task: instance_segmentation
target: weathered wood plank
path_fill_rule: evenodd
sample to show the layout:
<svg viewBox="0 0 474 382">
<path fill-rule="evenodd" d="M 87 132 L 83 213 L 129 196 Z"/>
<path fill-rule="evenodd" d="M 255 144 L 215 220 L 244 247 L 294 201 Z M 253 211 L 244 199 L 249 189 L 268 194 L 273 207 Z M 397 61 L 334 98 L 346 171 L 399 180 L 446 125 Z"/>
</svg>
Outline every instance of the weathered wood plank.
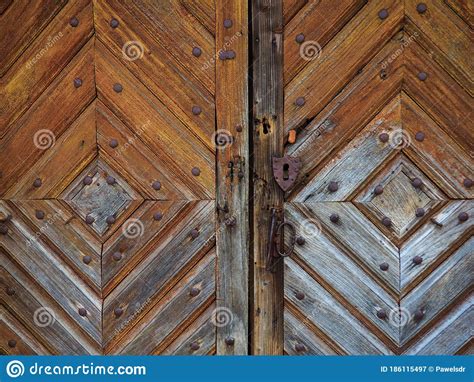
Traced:
<svg viewBox="0 0 474 382">
<path fill-rule="evenodd" d="M 252 2 L 253 66 L 252 74 L 253 88 L 253 103 L 252 107 L 253 129 L 253 193 L 252 247 L 253 278 L 252 305 L 251 350 L 252 354 L 283 354 L 283 271 L 282 262 L 276 265 L 274 273 L 267 271 L 268 233 L 270 229 L 270 207 L 281 208 L 284 196 L 273 178 L 271 161 L 273 156 L 281 156 L 283 151 L 283 19 L 282 0 L 272 1 L 258 0 Z"/>
<path fill-rule="evenodd" d="M 469 26 L 472 30 L 474 27 L 474 7 L 473 3 L 469 0 L 445 0 L 445 3 L 449 5 Z"/>
<path fill-rule="evenodd" d="M 248 354 L 248 318 L 249 214 L 248 210 L 249 186 L 252 176 L 249 170 L 249 142 L 248 99 L 248 2 L 228 2 L 220 0 L 216 2 L 216 57 L 220 50 L 235 51 L 235 58 L 231 60 L 218 60 L 216 64 L 216 110 L 217 140 L 230 140 L 222 146 L 215 144 L 217 155 L 217 217 L 216 236 L 218 271 L 218 277 L 216 310 L 224 313 L 230 310 L 233 318 L 227 325 L 217 326 L 217 354 Z M 229 28 L 224 27 L 224 20 L 231 20 L 233 25 Z M 234 345 L 227 345 L 226 339 L 234 338 Z"/>
</svg>

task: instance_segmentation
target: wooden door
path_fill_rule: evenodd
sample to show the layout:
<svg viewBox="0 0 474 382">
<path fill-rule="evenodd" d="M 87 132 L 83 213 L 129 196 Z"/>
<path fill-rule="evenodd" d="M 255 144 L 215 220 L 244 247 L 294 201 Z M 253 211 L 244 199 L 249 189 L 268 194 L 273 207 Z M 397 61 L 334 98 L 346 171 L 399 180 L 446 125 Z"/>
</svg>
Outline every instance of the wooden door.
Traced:
<svg viewBox="0 0 474 382">
<path fill-rule="evenodd" d="M 285 154 L 300 158 L 301 168 L 295 185 L 285 196 L 285 220 L 295 225 L 298 236 L 294 255 L 284 261 L 284 352 L 290 354 L 454 354 L 472 352 L 473 213 L 472 188 L 473 170 L 472 72 L 472 15 L 467 1 L 428 1 L 421 3 L 413 0 L 353 1 L 312 1 L 304 2 L 284 0 L 284 134 L 289 137 L 296 132 L 296 140 L 285 144 Z"/>
<path fill-rule="evenodd" d="M 1 354 L 245 354 L 247 350 L 248 157 L 247 76 L 247 6 L 243 3 L 226 4 L 222 1 L 153 1 L 78 0 L 36 2 L 2 1 L 0 5 L 0 158 Z"/>
</svg>

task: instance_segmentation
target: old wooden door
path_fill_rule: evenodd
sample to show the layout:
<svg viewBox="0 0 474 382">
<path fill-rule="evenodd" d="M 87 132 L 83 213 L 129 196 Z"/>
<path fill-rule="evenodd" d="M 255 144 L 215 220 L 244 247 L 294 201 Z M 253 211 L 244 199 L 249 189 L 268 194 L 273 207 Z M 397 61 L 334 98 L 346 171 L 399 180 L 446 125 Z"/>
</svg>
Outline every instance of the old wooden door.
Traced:
<svg viewBox="0 0 474 382">
<path fill-rule="evenodd" d="M 243 3 L 183 0 L 157 1 L 76 0 L 35 2 L 3 0 L 0 4 L 0 216 L 1 296 L 0 352 L 6 354 L 241 354 L 247 352 L 247 204 L 248 190 L 247 61 L 247 6 Z"/>
<path fill-rule="evenodd" d="M 473 351 L 472 328 L 473 319 L 472 296 L 474 242 L 472 236 L 472 217 L 474 210 L 472 183 L 473 122 L 472 115 L 473 75 L 470 2 L 397 0 L 369 1 L 284 1 L 284 44 L 283 55 L 284 105 L 284 134 L 289 137 L 284 153 L 301 159 L 301 167 L 294 188 L 284 196 L 285 221 L 294 224 L 299 237 L 293 255 L 284 262 L 284 351 L 289 354 L 454 354 Z M 297 140 L 291 143 L 294 132 Z"/>
</svg>

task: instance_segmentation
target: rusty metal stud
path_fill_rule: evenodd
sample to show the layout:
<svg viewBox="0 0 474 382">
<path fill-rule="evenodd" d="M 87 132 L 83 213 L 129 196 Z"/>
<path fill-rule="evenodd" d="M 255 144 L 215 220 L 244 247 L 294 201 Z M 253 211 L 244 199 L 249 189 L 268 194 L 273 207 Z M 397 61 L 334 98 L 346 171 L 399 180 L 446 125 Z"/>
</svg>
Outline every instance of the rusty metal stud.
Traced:
<svg viewBox="0 0 474 382">
<path fill-rule="evenodd" d="M 302 292 L 300 291 L 298 291 L 295 293 L 295 297 L 299 300 L 303 300 L 305 298 L 305 294 Z"/>
<path fill-rule="evenodd" d="M 226 54 L 226 58 L 230 60 L 235 59 L 236 55 L 235 51 L 233 50 L 228 50 Z"/>
<path fill-rule="evenodd" d="M 417 3 L 416 9 L 419 14 L 421 14 L 425 13 L 427 9 L 427 5 L 424 3 L 419 3 L 418 5 Z"/>
<path fill-rule="evenodd" d="M 6 290 L 7 295 L 12 296 L 15 294 L 15 290 L 13 288 L 9 287 L 7 287 Z"/>
<path fill-rule="evenodd" d="M 389 134 L 384 132 L 379 135 L 379 140 L 384 143 L 385 143 L 389 141 Z"/>
<path fill-rule="evenodd" d="M 163 215 L 161 212 L 158 212 L 154 213 L 153 217 L 155 221 L 160 221 L 162 219 Z"/>
<path fill-rule="evenodd" d="M 114 309 L 114 314 L 117 318 L 120 317 L 123 313 L 123 309 L 119 307 L 118 307 Z"/>
<path fill-rule="evenodd" d="M 412 181 L 412 186 L 416 188 L 420 188 L 421 187 L 423 183 L 421 179 L 419 178 L 414 178 Z"/>
<path fill-rule="evenodd" d="M 196 287 L 195 287 L 191 288 L 191 289 L 189 293 L 191 297 L 195 297 L 200 294 L 200 289 Z"/>
<path fill-rule="evenodd" d="M 378 12 L 378 17 L 382 20 L 386 19 L 388 16 L 388 11 L 387 9 L 383 9 Z"/>
<path fill-rule="evenodd" d="M 295 105 L 299 107 L 302 107 L 305 103 L 305 98 L 303 97 L 298 97 L 295 101 Z"/>
<path fill-rule="evenodd" d="M 224 220 L 224 224 L 229 227 L 231 227 L 235 226 L 237 221 L 235 217 L 231 216 L 232 217 L 229 217 Z"/>
<path fill-rule="evenodd" d="M 160 190 L 161 188 L 161 183 L 158 181 L 156 181 L 152 183 L 152 188 L 156 190 Z"/>
<path fill-rule="evenodd" d="M 75 88 L 78 88 L 82 86 L 82 79 L 80 78 L 75 78 L 73 82 Z"/>
<path fill-rule="evenodd" d="M 12 348 L 16 347 L 17 342 L 14 340 L 10 340 L 8 341 L 8 345 L 11 349 Z"/>
<path fill-rule="evenodd" d="M 415 134 L 415 138 L 416 140 L 421 142 L 425 139 L 425 135 L 424 133 L 420 131 Z"/>
<path fill-rule="evenodd" d="M 200 169 L 197 167 L 193 167 L 191 171 L 192 175 L 197 176 L 201 175 L 200 174 Z"/>
<path fill-rule="evenodd" d="M 116 183 L 116 179 L 112 176 L 107 176 L 106 178 L 106 182 L 110 185 L 112 185 Z"/>
<path fill-rule="evenodd" d="M 88 265 L 92 261 L 92 257 L 88 255 L 87 255 L 83 257 L 83 260 L 84 264 Z"/>
<path fill-rule="evenodd" d="M 0 226 L 0 234 L 5 235 L 8 233 L 8 228 L 5 224 L 1 223 Z"/>
<path fill-rule="evenodd" d="M 227 29 L 232 27 L 233 23 L 231 19 L 225 19 L 223 22 L 223 23 L 224 28 L 228 28 Z"/>
<path fill-rule="evenodd" d="M 335 192 L 337 191 L 339 187 L 337 182 L 333 181 L 330 181 L 328 186 L 328 190 L 331 192 Z"/>
<path fill-rule="evenodd" d="M 42 183 L 42 180 L 40 178 L 36 178 L 33 183 L 33 185 L 36 189 L 37 188 L 41 187 Z"/>
<path fill-rule="evenodd" d="M 239 179 L 242 179 L 244 177 L 244 173 L 241 171 L 239 171 L 237 175 Z"/>
<path fill-rule="evenodd" d="M 202 52 L 200 48 L 198 47 L 193 47 L 192 52 L 192 54 L 196 57 L 197 57 L 201 56 Z"/>
<path fill-rule="evenodd" d="M 201 114 L 202 110 L 199 106 L 193 106 L 192 109 L 192 113 L 195 115 L 197 115 Z"/>
<path fill-rule="evenodd" d="M 392 224 L 391 219 L 387 217 L 384 217 L 382 220 L 382 224 L 387 227 L 390 227 Z"/>
<path fill-rule="evenodd" d="M 192 342 L 190 345 L 191 350 L 193 351 L 197 351 L 200 347 L 200 345 L 196 342 Z"/>
<path fill-rule="evenodd" d="M 339 215 L 336 213 L 334 213 L 330 215 L 330 221 L 334 223 L 337 223 L 339 220 Z"/>
<path fill-rule="evenodd" d="M 377 185 L 374 189 L 374 194 L 377 195 L 381 195 L 383 192 L 383 186 L 381 185 Z"/>
<path fill-rule="evenodd" d="M 383 319 L 385 319 L 387 316 L 386 311 L 383 309 L 379 309 L 376 314 L 378 318 Z"/>
<path fill-rule="evenodd" d="M 307 349 L 306 348 L 303 344 L 299 343 L 295 345 L 295 350 L 298 352 L 303 352 Z"/>
<path fill-rule="evenodd" d="M 227 58 L 227 52 L 223 50 L 220 50 L 218 55 L 220 60 L 226 60 Z"/>
<path fill-rule="evenodd" d="M 196 239 L 199 235 L 199 231 L 197 229 L 193 229 L 190 234 L 193 239 Z"/>
<path fill-rule="evenodd" d="M 122 258 L 122 254 L 119 252 L 114 252 L 112 256 L 113 260 L 118 261 L 120 261 Z"/>
<path fill-rule="evenodd" d="M 386 70 L 382 70 L 384 69 L 381 70 L 379 75 L 382 80 L 385 80 L 387 78 L 387 74 Z"/>
<path fill-rule="evenodd" d="M 465 179 L 464 179 L 463 183 L 464 187 L 469 188 L 471 188 L 473 184 L 474 183 L 472 179 L 467 178 Z"/>
<path fill-rule="evenodd" d="M 40 220 L 44 219 L 45 215 L 45 213 L 44 212 L 40 210 L 36 210 L 35 213 L 36 218 Z"/>
<path fill-rule="evenodd" d="M 420 321 L 424 317 L 424 313 L 422 309 L 418 309 L 414 314 L 414 318 L 416 321 Z"/>
<path fill-rule="evenodd" d="M 421 217 L 425 215 L 425 211 L 424 208 L 417 208 L 415 212 L 415 216 L 417 217 Z"/>
<path fill-rule="evenodd" d="M 79 23 L 79 19 L 78 21 L 77 17 L 72 17 L 69 22 L 69 24 L 73 27 L 77 27 Z"/>
<path fill-rule="evenodd" d="M 83 184 L 86 185 L 91 185 L 93 181 L 93 178 L 90 176 L 86 176 L 83 180 Z"/>
<path fill-rule="evenodd" d="M 113 86 L 113 90 L 117 93 L 118 93 L 122 92 L 123 88 L 121 84 L 117 83 L 116 82 Z"/>
<path fill-rule="evenodd" d="M 417 255 L 418 256 L 413 257 L 412 262 L 416 265 L 420 265 L 422 263 L 423 259 L 422 257 Z"/>
<path fill-rule="evenodd" d="M 383 271 L 387 271 L 389 268 L 389 264 L 385 262 L 380 264 L 380 269 Z"/>
<path fill-rule="evenodd" d="M 85 218 L 85 222 L 90 225 L 91 224 L 93 224 L 95 220 L 94 217 L 90 216 L 92 215 L 87 215 Z"/>
<path fill-rule="evenodd" d="M 225 338 L 225 344 L 229 346 L 233 346 L 235 343 L 235 339 L 233 337 L 229 336 Z"/>
<path fill-rule="evenodd" d="M 469 218 L 469 216 L 467 212 L 462 212 L 458 215 L 458 219 L 460 222 L 464 222 L 468 220 Z"/>
<path fill-rule="evenodd" d="M 300 44 L 304 42 L 305 38 L 305 35 L 301 33 L 297 35 L 295 39 L 296 42 Z"/>
<path fill-rule="evenodd" d="M 242 126 L 241 125 L 237 125 L 236 127 L 236 131 L 238 132 L 242 132 L 243 130 Z"/>
<path fill-rule="evenodd" d="M 417 76 L 420 81 L 424 81 L 426 80 L 428 76 L 426 72 L 419 72 Z"/>
<path fill-rule="evenodd" d="M 116 219 L 114 216 L 108 216 L 106 219 L 106 223 L 110 225 L 115 223 Z"/>
<path fill-rule="evenodd" d="M 116 28 L 119 26 L 119 21 L 117 19 L 113 18 L 112 18 L 110 22 L 110 26 L 115 29 Z"/>
<path fill-rule="evenodd" d="M 299 235 L 296 239 L 296 243 L 301 246 L 305 244 L 305 242 L 306 242 L 304 237 L 300 236 Z"/>
<path fill-rule="evenodd" d="M 111 139 L 109 142 L 109 146 L 112 148 L 114 148 L 118 147 L 119 144 L 117 139 Z"/>
<path fill-rule="evenodd" d="M 79 308 L 78 311 L 79 315 L 83 317 L 87 316 L 87 312 L 85 308 Z"/>
</svg>

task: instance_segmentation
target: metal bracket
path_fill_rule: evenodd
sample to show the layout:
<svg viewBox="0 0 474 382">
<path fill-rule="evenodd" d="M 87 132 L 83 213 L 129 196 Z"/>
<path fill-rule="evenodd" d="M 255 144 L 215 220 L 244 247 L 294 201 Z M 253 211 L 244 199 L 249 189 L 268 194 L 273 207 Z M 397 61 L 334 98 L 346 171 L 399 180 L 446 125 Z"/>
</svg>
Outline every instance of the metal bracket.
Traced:
<svg viewBox="0 0 474 382">
<path fill-rule="evenodd" d="M 301 160 L 297 157 L 293 157 L 286 155 L 280 158 L 276 157 L 272 157 L 272 162 L 273 174 L 276 181 L 280 188 L 285 192 L 292 188 L 296 181 L 299 171 L 301 167 Z"/>
<path fill-rule="evenodd" d="M 292 222 L 284 222 L 281 209 L 271 208 L 271 218 L 269 234 L 267 257 L 267 263 L 266 270 L 273 272 L 278 259 L 290 256 L 293 253 L 296 240 L 296 229 Z M 285 226 L 289 228 L 291 232 L 290 245 L 285 249 L 284 241 L 283 230 Z"/>
</svg>

